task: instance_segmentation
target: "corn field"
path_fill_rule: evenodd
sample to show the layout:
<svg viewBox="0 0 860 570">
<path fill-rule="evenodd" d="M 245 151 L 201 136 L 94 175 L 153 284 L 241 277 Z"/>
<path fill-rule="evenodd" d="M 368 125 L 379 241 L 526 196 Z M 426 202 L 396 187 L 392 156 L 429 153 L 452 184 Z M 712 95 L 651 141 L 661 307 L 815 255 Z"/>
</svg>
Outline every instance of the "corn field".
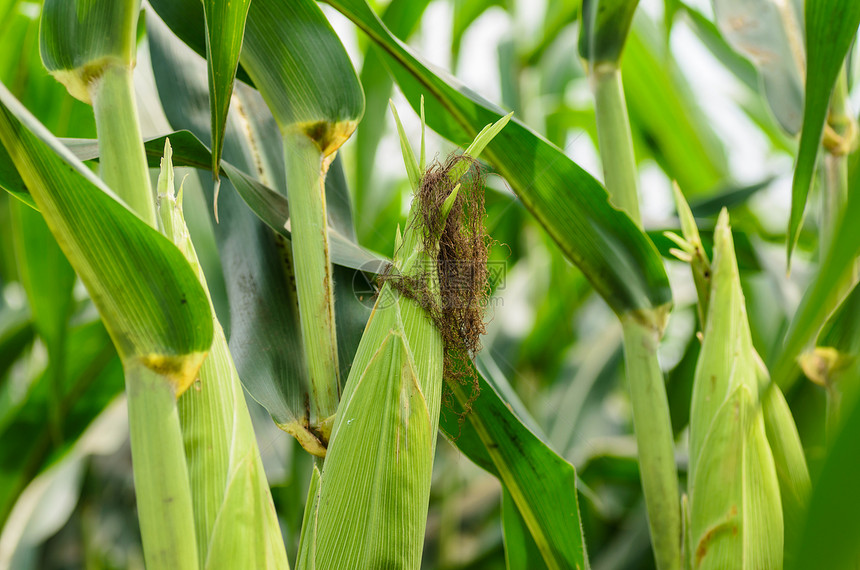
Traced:
<svg viewBox="0 0 860 570">
<path fill-rule="evenodd" d="M 860 1 L 850 0 L 274 0 L 0 0 L 0 283 L 0 569 L 301 570 L 535 569 L 860 569 L 860 133 Z"/>
</svg>

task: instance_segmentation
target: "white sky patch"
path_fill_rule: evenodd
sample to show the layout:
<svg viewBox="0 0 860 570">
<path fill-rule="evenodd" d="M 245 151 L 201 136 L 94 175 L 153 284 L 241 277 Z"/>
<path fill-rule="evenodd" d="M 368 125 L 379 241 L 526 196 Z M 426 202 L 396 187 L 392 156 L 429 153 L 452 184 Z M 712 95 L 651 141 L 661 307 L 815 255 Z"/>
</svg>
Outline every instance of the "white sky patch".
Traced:
<svg viewBox="0 0 860 570">
<path fill-rule="evenodd" d="M 501 86 L 498 51 L 498 44 L 510 36 L 512 29 L 510 18 L 501 8 L 492 7 L 482 14 L 465 33 L 462 40 L 456 76 L 465 84 L 489 100 L 497 103 L 501 101 Z"/>
</svg>

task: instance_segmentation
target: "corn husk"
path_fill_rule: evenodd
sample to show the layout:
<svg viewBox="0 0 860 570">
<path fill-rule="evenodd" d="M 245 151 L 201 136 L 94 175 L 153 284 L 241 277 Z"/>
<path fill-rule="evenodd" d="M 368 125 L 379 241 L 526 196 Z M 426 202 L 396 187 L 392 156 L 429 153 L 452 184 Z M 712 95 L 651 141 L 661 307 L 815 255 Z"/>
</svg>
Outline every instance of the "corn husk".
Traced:
<svg viewBox="0 0 860 570">
<path fill-rule="evenodd" d="M 722 211 L 715 232 L 715 251 L 709 306 L 702 350 L 696 371 L 691 410 L 690 445 L 690 543 L 693 568 L 781 568 L 783 561 L 783 514 L 775 461 L 767 438 L 759 391 L 759 367 L 752 343 L 727 214 Z"/>
<path fill-rule="evenodd" d="M 428 249 L 418 199 L 414 203 L 402 238 L 398 228 L 390 279 L 385 280 L 361 340 L 338 410 L 320 480 L 316 514 L 306 517 L 299 568 L 333 569 L 393 568 L 416 569 L 420 567 L 440 409 L 445 356 L 443 339 L 426 307 L 440 305 L 441 297 L 436 261 L 439 236 L 434 236 Z M 400 130 L 409 177 L 416 191 L 423 160 L 417 162 Z M 508 117 L 482 132 L 467 152 L 477 154 L 507 121 Z M 444 223 L 459 193 L 456 186 L 436 213 Z M 459 168 L 448 172 L 452 181 L 464 173 Z M 410 293 L 394 283 L 410 283 L 409 288 L 420 295 Z"/>
</svg>

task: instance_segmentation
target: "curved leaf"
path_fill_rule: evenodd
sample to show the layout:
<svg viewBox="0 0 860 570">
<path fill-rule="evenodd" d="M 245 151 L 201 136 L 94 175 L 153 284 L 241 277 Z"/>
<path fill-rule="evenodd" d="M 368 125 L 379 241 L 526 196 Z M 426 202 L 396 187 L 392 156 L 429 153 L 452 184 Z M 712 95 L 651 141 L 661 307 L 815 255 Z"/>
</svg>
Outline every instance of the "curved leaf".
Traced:
<svg viewBox="0 0 860 570">
<path fill-rule="evenodd" d="M 532 212 L 571 260 L 579 266 L 600 294 L 618 314 L 663 305 L 671 300 L 667 277 L 655 248 L 628 217 L 610 206 L 605 191 L 600 184 L 556 148 L 516 120 L 512 121 L 488 146 L 483 155 L 510 183 L 528 209 Z M 506 114 L 440 71 L 433 72 L 415 56 L 409 48 L 393 37 L 363 0 L 335 0 L 330 3 L 348 17 L 384 49 L 392 61 L 391 70 L 413 107 L 418 110 L 421 95 L 426 96 L 427 124 L 456 144 L 466 145 L 485 124 L 493 123 Z"/>
<path fill-rule="evenodd" d="M 207 298 L 181 253 L 164 237 L 133 214 L 83 165 L 32 117 L 9 93 L 4 86 L 0 86 L 0 137 L 55 236 L 91 294 L 122 357 L 139 359 L 143 364 L 161 370 L 174 380 L 183 382 L 193 378 L 212 340 L 213 332 Z"/>
<path fill-rule="evenodd" d="M 746 56 L 757 67 L 766 98 L 775 117 L 788 133 L 794 135 L 800 131 L 803 105 L 803 78 L 805 71 L 805 55 L 803 46 L 802 13 L 795 13 L 793 4 L 771 0 L 713 0 L 715 18 L 723 37 L 735 49 Z"/>
<path fill-rule="evenodd" d="M 580 56 L 586 60 L 592 68 L 603 63 L 618 64 L 633 18 L 634 13 L 638 4 L 638 0 L 583 0 L 581 10 L 582 30 L 580 34 L 578 47 Z"/>
<path fill-rule="evenodd" d="M 842 213 L 842 217 L 834 232 L 830 247 L 821 263 L 820 268 L 807 289 L 789 326 L 782 348 L 772 368 L 772 378 L 786 394 L 799 378 L 797 358 L 813 340 L 832 312 L 839 304 L 843 295 L 848 292 L 840 284 L 847 285 L 856 258 L 860 253 L 860 226 L 857 222 L 860 217 L 860 177 L 855 177 L 848 191 L 848 200 Z"/>
<path fill-rule="evenodd" d="M 0 424 L 0 527 L 2 527 L 20 493 L 37 474 L 63 455 L 92 421 L 123 391 L 122 369 L 109 337 L 101 322 L 94 321 L 71 328 L 64 341 L 64 349 L 70 356 L 64 361 L 60 386 L 55 386 L 48 377 L 52 371 L 47 371 L 35 380 L 23 404 Z M 49 413 L 53 398 L 59 401 L 59 427 L 64 439 L 58 440 L 54 431 L 45 419 Z"/>
</svg>

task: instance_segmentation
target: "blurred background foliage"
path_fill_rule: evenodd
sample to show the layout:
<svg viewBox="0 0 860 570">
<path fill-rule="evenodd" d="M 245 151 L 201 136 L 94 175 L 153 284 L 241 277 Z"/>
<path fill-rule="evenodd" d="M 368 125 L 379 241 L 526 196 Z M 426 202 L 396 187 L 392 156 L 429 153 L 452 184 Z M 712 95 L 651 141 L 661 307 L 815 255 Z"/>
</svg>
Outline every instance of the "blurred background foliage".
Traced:
<svg viewBox="0 0 860 570">
<path fill-rule="evenodd" d="M 706 242 L 721 207 L 729 208 L 755 348 L 769 362 L 817 262 L 815 198 L 801 234 L 790 277 L 786 277 L 784 250 L 796 140 L 784 134 L 761 92 L 757 69 L 728 45 L 717 31 L 707 1 L 648 0 L 639 7 L 623 57 L 623 73 L 641 185 L 644 225 L 668 263 L 675 307 L 660 351 L 676 435 L 685 430 L 699 343 L 694 289 L 686 267 L 671 258 L 663 230 L 677 230 L 670 184 L 675 179 L 686 194 Z M 0 568 L 142 568 L 119 361 L 90 301 L 38 214 L 4 193 L 0 194 L 0 554 Z M 503 179 L 491 174 L 487 180 L 487 226 L 494 243 L 491 254 L 493 290 L 479 365 L 537 434 L 577 469 L 585 538 L 594 569 L 653 567 L 623 372 L 620 326 L 612 313 L 520 203 Z M 593 99 L 577 50 L 579 3 L 575 0 L 393 0 L 371 3 L 391 30 L 434 64 L 449 70 L 473 91 L 507 109 L 600 180 Z M 379 53 L 341 14 L 323 6 L 359 71 L 367 102 L 365 118 L 340 154 L 355 213 L 357 241 L 368 249 L 390 256 L 395 230 L 409 205 L 408 186 L 387 102 L 392 97 L 414 141 L 420 124 L 394 85 Z M 499 483 L 446 442 L 438 445 L 424 558 L 426 569 L 505 568 Z M 58 137 L 95 138 L 92 110 L 74 99 L 43 69 L 38 52 L 39 1 L 0 0 L 0 80 Z M 249 399 L 264 460 L 292 561 L 295 557 L 311 461 L 292 438 L 277 430 L 261 407 Z M 221 321 L 229 331 L 226 289 L 210 215 L 211 175 L 179 168 L 178 180 L 185 176 L 186 215 Z M 824 389 L 804 380 L 787 393 L 813 472 L 824 453 Z M 135 78 L 144 137 L 171 132 L 158 92 L 147 36 L 142 32 Z M 860 108 L 860 90 L 855 88 L 860 60 L 856 46 L 848 69 L 853 108 Z M 428 157 L 444 158 L 454 146 L 429 132 Z M 682 483 L 687 459 L 678 457 Z M 338 278 L 349 293 L 348 273 Z M 158 17 L 147 11 L 147 26 Z"/>
</svg>

